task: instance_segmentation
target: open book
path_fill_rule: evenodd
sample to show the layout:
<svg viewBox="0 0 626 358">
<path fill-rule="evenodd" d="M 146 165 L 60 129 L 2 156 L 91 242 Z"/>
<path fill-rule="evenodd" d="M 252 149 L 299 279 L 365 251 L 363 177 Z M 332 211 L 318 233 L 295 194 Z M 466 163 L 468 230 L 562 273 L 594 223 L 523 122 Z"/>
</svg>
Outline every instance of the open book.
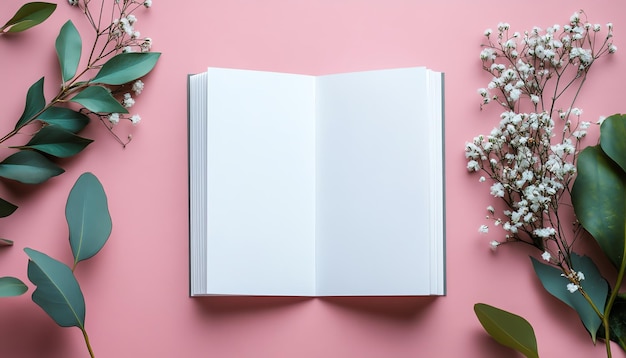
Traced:
<svg viewBox="0 0 626 358">
<path fill-rule="evenodd" d="M 419 67 L 316 76 L 245 70 L 215 68 L 189 77 L 190 268 L 191 295 L 354 296 L 419 295 L 445 295 L 443 136 L 443 74 Z"/>
</svg>

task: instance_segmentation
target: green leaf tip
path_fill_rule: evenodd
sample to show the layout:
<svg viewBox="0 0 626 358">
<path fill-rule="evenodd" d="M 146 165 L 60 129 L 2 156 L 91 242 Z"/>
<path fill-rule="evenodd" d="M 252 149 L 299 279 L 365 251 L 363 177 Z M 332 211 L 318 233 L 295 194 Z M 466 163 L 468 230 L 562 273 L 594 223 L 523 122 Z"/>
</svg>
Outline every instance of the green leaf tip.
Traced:
<svg viewBox="0 0 626 358">
<path fill-rule="evenodd" d="M 16 278 L 12 277 L 0 277 L 0 297 L 9 297 L 18 296 L 24 294 L 29 288 L 20 280 Z"/>
<path fill-rule="evenodd" d="M 0 162 L 0 177 L 18 181 L 27 184 L 39 184 L 55 176 L 62 174 L 64 170 L 53 163 L 43 155 L 35 151 L 29 150 L 22 150 L 11 155 Z"/>
<path fill-rule="evenodd" d="M 510 348 L 515 349 L 529 358 L 539 358 L 535 334 L 533 329 L 529 322 L 520 316 L 483 303 L 476 303 L 474 307 L 475 314 L 486 332 L 491 336 L 499 343 Z"/>
<path fill-rule="evenodd" d="M 0 28 L 0 32 L 10 32 L 12 33 L 24 31 L 41 23 L 47 19 L 55 10 L 57 5 L 52 3 L 40 2 L 31 2 L 23 5 L 7 23 Z"/>
<path fill-rule="evenodd" d="M 122 53 L 113 57 L 104 64 L 100 70 L 92 80 L 93 83 L 99 83 L 111 85 L 121 85 L 135 80 L 149 73 L 154 67 L 161 54 L 156 52 L 132 52 L 130 53 Z"/>
</svg>

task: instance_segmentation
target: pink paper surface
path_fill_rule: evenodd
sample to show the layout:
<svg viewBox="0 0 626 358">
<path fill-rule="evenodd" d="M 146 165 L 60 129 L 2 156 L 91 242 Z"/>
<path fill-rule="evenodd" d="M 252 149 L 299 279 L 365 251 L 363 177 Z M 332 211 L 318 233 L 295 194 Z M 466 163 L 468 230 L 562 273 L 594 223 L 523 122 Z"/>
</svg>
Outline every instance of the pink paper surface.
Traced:
<svg viewBox="0 0 626 358">
<path fill-rule="evenodd" d="M 16 276 L 27 281 L 25 247 L 40 250 L 64 262 L 71 262 L 64 211 L 68 191 L 81 173 L 89 170 L 98 176 L 107 191 L 114 230 L 105 248 L 93 259 L 79 265 L 77 273 L 87 304 L 86 327 L 97 357 L 347 357 L 512 357 L 516 354 L 487 337 L 471 309 L 476 302 L 488 303 L 521 314 L 535 326 L 541 357 L 604 357 L 603 344 L 594 347 L 575 313 L 542 290 L 526 256 L 539 253 L 508 246 L 493 254 L 487 244 L 493 238 L 477 233 L 490 201 L 488 186 L 466 172 L 463 149 L 466 141 L 496 125 L 500 110 L 494 106 L 480 111 L 477 90 L 490 80 L 482 71 L 479 55 L 483 31 L 507 20 L 514 31 L 566 22 L 577 9 L 584 8 L 592 23 L 614 22 L 618 54 L 595 65 L 578 103 L 584 110 L 583 119 L 594 122 L 601 116 L 625 111 L 622 84 L 626 69 L 620 49 L 626 49 L 626 22 L 622 22 L 626 4 L 616 1 L 528 1 L 524 2 L 383 0 L 231 0 L 155 1 L 151 10 L 138 12 L 137 29 L 154 40 L 153 50 L 164 53 L 153 73 L 144 79 L 145 87 L 132 110 L 143 118 L 139 125 L 120 124 L 115 131 L 122 137 L 132 134 L 133 140 L 124 150 L 99 123 L 93 122 L 82 134 L 96 140 L 80 156 L 63 161 L 66 173 L 37 188 L 3 180 L 0 195 L 21 206 L 14 215 L 0 220 L 0 236 L 16 241 L 14 247 L 0 249 L 0 276 Z M 188 297 L 187 74 L 205 71 L 210 66 L 302 73 L 315 75 L 382 68 L 424 66 L 446 73 L 447 296 L 438 298 L 421 297 L 373 298 Z M 60 82 L 53 42 L 62 24 L 70 18 L 89 42 L 87 22 L 78 10 L 59 0 L 57 12 L 44 24 L 19 35 L 0 37 L 2 133 L 10 131 L 22 112 L 26 89 L 44 75 L 48 99 Z M 79 329 L 58 327 L 30 298 L 33 286 L 27 295 L 3 299 L 0 305 L 0 357 L 88 357 Z M 0 22 L 4 22 L 23 2 L 4 1 L 0 3 Z M 595 143 L 597 131 L 588 137 L 587 144 Z M 626 356 L 615 346 L 614 357 Z"/>
</svg>

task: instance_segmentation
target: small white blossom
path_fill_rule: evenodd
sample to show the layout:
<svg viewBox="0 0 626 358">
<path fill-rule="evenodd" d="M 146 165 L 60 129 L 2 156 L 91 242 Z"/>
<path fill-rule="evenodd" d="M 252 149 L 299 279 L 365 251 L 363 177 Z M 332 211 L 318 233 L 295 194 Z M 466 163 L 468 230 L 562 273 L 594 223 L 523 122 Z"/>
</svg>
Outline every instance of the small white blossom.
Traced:
<svg viewBox="0 0 626 358">
<path fill-rule="evenodd" d="M 146 8 L 150 8 L 152 5 L 152 0 L 145 0 L 143 3 L 143 4 Z"/>
<path fill-rule="evenodd" d="M 541 255 L 543 260 L 544 260 L 549 262 L 551 259 L 551 254 L 547 251 L 543 251 L 545 252 Z"/>
<path fill-rule="evenodd" d="M 478 230 L 480 234 L 481 233 L 488 233 L 488 226 L 486 225 L 481 225 Z"/>
<path fill-rule="evenodd" d="M 113 113 L 108 116 L 108 120 L 113 124 L 115 125 L 115 124 L 119 123 L 119 119 L 120 119 L 119 113 Z"/>
<path fill-rule="evenodd" d="M 495 197 L 504 197 L 504 186 L 501 184 L 503 183 L 496 182 L 498 183 L 494 183 L 491 187 L 491 195 L 493 195 Z"/>
<path fill-rule="evenodd" d="M 131 107 L 135 104 L 135 100 L 132 98 L 130 93 L 126 93 L 125 92 L 123 101 L 123 105 L 125 108 L 129 108 Z"/>
<path fill-rule="evenodd" d="M 500 244 L 500 242 L 493 240 L 494 241 L 490 241 L 490 247 L 492 251 L 495 251 Z"/>
<path fill-rule="evenodd" d="M 480 181 L 481 183 L 486 181 L 486 178 L 483 176 L 482 175 L 479 179 L 479 183 Z"/>
<path fill-rule="evenodd" d="M 569 292 L 572 293 L 576 292 L 579 288 L 579 286 L 573 283 L 568 283 L 566 287 Z"/>
<path fill-rule="evenodd" d="M 576 275 L 578 280 L 581 281 L 585 279 L 585 275 L 582 273 L 584 272 L 578 271 Z"/>
<path fill-rule="evenodd" d="M 132 123 L 134 125 L 138 124 L 141 120 L 141 118 L 138 114 L 136 114 L 132 116 L 131 117 L 130 119 Z"/>
<path fill-rule="evenodd" d="M 144 88 L 144 83 L 140 80 L 138 80 L 134 82 L 132 86 L 132 91 L 134 91 L 137 95 L 141 93 L 142 92 Z"/>
<path fill-rule="evenodd" d="M 68 0 L 69 4 L 72 6 L 77 6 L 79 2 L 79 0 Z"/>
</svg>

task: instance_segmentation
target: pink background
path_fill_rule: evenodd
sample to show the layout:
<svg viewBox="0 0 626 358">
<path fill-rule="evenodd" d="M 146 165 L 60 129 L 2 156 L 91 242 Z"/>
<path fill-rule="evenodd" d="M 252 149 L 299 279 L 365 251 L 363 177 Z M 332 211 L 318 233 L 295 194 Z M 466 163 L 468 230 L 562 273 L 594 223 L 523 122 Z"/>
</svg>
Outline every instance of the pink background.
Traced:
<svg viewBox="0 0 626 358">
<path fill-rule="evenodd" d="M 64 216 L 65 197 L 82 171 L 95 172 L 107 190 L 114 225 L 113 234 L 99 256 L 78 266 L 77 273 L 87 304 L 86 326 L 97 357 L 434 357 L 491 357 L 516 356 L 514 352 L 495 343 L 485 334 L 473 313 L 473 303 L 486 302 L 525 316 L 535 327 L 541 356 L 604 357 L 603 345 L 593 346 L 575 313 L 544 292 L 533 273 L 527 255 L 537 253 L 510 246 L 491 253 L 487 242 L 498 237 L 480 235 L 476 229 L 484 222 L 484 209 L 489 203 L 488 187 L 466 173 L 463 152 L 464 142 L 494 126 L 500 110 L 495 107 L 480 112 L 477 90 L 490 80 L 481 70 L 479 56 L 483 30 L 507 20 L 515 31 L 566 22 L 573 12 L 583 7 L 592 23 L 615 22 L 615 45 L 626 50 L 626 23 L 622 21 L 626 6 L 619 1 L 564 1 L 528 0 L 524 2 L 383 0 L 209 0 L 173 1 L 155 0 L 152 10 L 138 12 L 137 30 L 154 39 L 154 50 L 164 53 L 153 73 L 144 80 L 146 87 L 133 108 L 144 120 L 136 127 L 121 123 L 115 130 L 123 137 L 130 133 L 135 137 L 125 150 L 96 122 L 82 134 L 97 140 L 79 156 L 65 161 L 66 173 L 37 188 L 3 181 L 0 195 L 20 205 L 16 214 L 1 220 L 0 236 L 15 240 L 15 247 L 0 250 L 0 276 L 11 275 L 27 280 L 25 247 L 35 248 L 67 263 L 71 259 Z M 186 74 L 204 71 L 207 65 L 314 74 L 421 65 L 446 73 L 447 272 L 447 297 L 354 298 L 188 297 L 188 252 Z M 45 24 L 20 35 L 0 38 L 2 134 L 10 130 L 21 113 L 27 88 L 45 74 L 48 97 L 59 81 L 53 42 L 62 24 L 69 18 L 82 30 L 87 30 L 84 16 L 61 0 L 58 10 Z M 30 300 L 32 288 L 27 295 L 0 300 L 0 355 L 4 357 L 88 357 L 79 329 L 61 329 Z M 626 67 L 620 50 L 614 57 L 595 65 L 578 105 L 584 109 L 583 119 L 595 122 L 599 116 L 624 111 L 623 81 Z M 0 1 L 1 22 L 5 21 L 23 1 Z M 614 357 L 626 356 L 616 347 Z"/>
</svg>

